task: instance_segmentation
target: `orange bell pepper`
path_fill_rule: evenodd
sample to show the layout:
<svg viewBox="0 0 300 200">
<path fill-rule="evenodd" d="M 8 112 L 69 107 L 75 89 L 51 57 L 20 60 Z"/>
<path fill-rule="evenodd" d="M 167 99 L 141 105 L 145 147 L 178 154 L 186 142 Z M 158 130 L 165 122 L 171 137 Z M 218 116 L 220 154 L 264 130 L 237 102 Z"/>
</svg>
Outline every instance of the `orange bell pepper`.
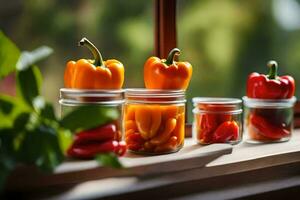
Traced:
<svg viewBox="0 0 300 200">
<path fill-rule="evenodd" d="M 150 57 L 146 62 L 144 66 L 144 77 L 145 85 L 147 89 L 181 89 L 185 90 L 188 86 L 191 78 L 192 72 L 192 65 L 187 62 L 175 62 L 173 57 L 177 54 L 180 54 L 180 50 L 177 48 L 173 48 L 170 52 L 167 59 L 161 59 L 157 57 Z"/>
<path fill-rule="evenodd" d="M 81 59 L 76 62 L 74 61 L 69 61 L 67 64 L 64 75 L 64 82 L 66 88 L 89 89 L 121 89 L 124 81 L 124 67 L 122 63 L 114 59 L 106 60 L 108 61 L 103 61 L 102 57 L 98 49 L 86 38 L 82 38 L 79 43 L 80 46 L 84 46 L 88 48 L 93 54 L 95 60 Z"/>
</svg>

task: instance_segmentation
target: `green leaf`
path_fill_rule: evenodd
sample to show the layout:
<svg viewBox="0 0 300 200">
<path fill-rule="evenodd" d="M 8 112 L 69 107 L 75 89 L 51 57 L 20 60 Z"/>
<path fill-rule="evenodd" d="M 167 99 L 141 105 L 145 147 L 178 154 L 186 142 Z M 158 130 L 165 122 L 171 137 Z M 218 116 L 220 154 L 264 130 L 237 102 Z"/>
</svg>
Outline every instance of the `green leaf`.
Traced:
<svg viewBox="0 0 300 200">
<path fill-rule="evenodd" d="M 38 97 L 40 95 L 41 91 L 42 76 L 40 71 L 37 66 L 33 66 L 17 72 L 17 90 L 18 96 L 19 96 L 29 105 L 33 107 L 33 103 L 34 99 Z"/>
<path fill-rule="evenodd" d="M 46 171 L 53 171 L 55 167 L 63 161 L 64 157 L 62 152 L 60 148 L 56 130 L 50 126 L 40 125 L 35 129 L 31 131 L 27 131 L 25 134 L 25 138 L 21 144 L 19 151 L 19 155 L 18 157 L 21 162 L 29 164 L 34 164 L 42 169 Z"/>
<path fill-rule="evenodd" d="M 118 157 L 113 153 L 107 153 L 105 154 L 100 154 L 95 157 L 95 158 L 98 162 L 100 164 L 103 166 L 106 166 L 116 168 L 121 168 L 123 167 L 121 163 L 119 161 Z"/>
<path fill-rule="evenodd" d="M 119 115 L 119 114 L 118 110 L 114 108 L 110 108 L 102 106 L 89 105 L 87 106 L 81 106 L 76 108 L 63 117 L 61 121 L 61 125 L 65 128 L 70 129 L 70 130 L 75 132 L 79 130 L 81 130 L 90 129 L 118 119 Z"/>
<path fill-rule="evenodd" d="M 20 99 L 6 95 L 0 95 L 0 128 L 8 127 L 12 127 L 15 119 L 19 114 L 23 112 L 27 112 L 30 110 Z"/>
<path fill-rule="evenodd" d="M 20 51 L 19 50 L 12 41 L 7 38 L 3 33 L 4 32 L 0 31 L 0 79 L 1 79 L 9 74 L 15 70 L 16 66 L 16 64 L 20 55 Z"/>
<path fill-rule="evenodd" d="M 14 131 L 19 132 L 17 131 L 21 131 L 25 129 L 26 125 L 29 121 L 30 119 L 30 115 L 31 117 L 30 113 L 26 112 L 22 112 L 24 113 L 21 113 L 18 115 L 14 121 L 13 126 Z"/>
<path fill-rule="evenodd" d="M 26 51 L 22 52 L 22 53 L 18 61 L 16 66 L 17 70 L 17 91 L 19 96 L 23 98 L 27 103 L 29 105 L 33 106 L 33 102 L 35 98 L 36 98 L 40 95 L 41 91 L 42 76 L 40 71 L 37 66 L 33 65 L 37 62 L 49 56 L 53 51 L 52 49 L 46 46 L 43 46 L 31 52 Z"/>
<path fill-rule="evenodd" d="M 29 52 L 30 51 L 23 51 L 18 61 L 16 66 L 18 71 L 22 71 L 27 69 L 38 62 L 39 61 L 44 59 L 50 55 L 51 55 L 53 51 L 50 47 L 44 46 L 38 48 L 33 51 Z"/>
<path fill-rule="evenodd" d="M 40 113 L 41 117 L 52 120 L 57 120 L 57 117 L 56 119 L 54 108 L 52 104 L 48 103 L 47 103 L 41 108 Z"/>
<path fill-rule="evenodd" d="M 8 101 L 5 99 L 0 99 L 0 110 L 2 113 L 7 115 L 11 113 L 13 109 L 13 102 L 9 101 Z"/>
<path fill-rule="evenodd" d="M 16 164 L 16 160 L 15 151 L 13 144 L 13 140 L 15 136 L 15 131 L 14 133 L 13 129 L 0 129 L 0 194 L 6 180 L 6 178 L 9 174 L 14 168 Z"/>
<path fill-rule="evenodd" d="M 64 153 L 65 152 L 66 152 L 68 148 L 69 148 L 73 141 L 73 135 L 71 131 L 67 129 L 60 128 L 58 131 L 58 136 L 60 147 Z"/>
</svg>

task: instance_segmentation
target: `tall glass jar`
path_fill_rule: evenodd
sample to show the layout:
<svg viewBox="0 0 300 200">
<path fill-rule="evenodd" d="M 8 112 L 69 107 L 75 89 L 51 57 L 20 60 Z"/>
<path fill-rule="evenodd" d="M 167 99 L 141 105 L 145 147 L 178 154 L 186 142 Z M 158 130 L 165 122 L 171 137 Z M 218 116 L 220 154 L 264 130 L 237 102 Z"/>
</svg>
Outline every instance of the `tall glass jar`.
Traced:
<svg viewBox="0 0 300 200">
<path fill-rule="evenodd" d="M 225 143 L 236 144 L 242 140 L 242 111 L 241 106 L 242 102 L 240 99 L 230 98 L 223 98 L 201 97 L 196 97 L 192 100 L 195 108 L 193 110 L 194 115 L 193 132 L 193 136 L 199 144 Z"/>
<path fill-rule="evenodd" d="M 243 97 L 244 104 L 245 110 L 244 119 L 245 131 L 247 134 L 247 142 L 254 143 L 260 143 L 281 142 L 288 141 L 292 135 L 293 127 L 293 108 L 296 101 L 295 97 L 288 99 L 257 99 L 253 98 Z"/>
<path fill-rule="evenodd" d="M 183 146 L 185 133 L 185 93 L 181 90 L 161 90 L 139 89 L 127 89 L 125 93 L 125 113 L 124 117 L 125 129 L 125 140 L 130 151 L 143 154 L 153 154 L 151 155 L 176 152 Z"/>
<path fill-rule="evenodd" d="M 83 149 L 87 148 L 87 145 L 96 145 L 107 139 L 121 141 L 123 130 L 123 125 L 122 121 L 123 117 L 124 90 L 99 90 L 77 89 L 72 89 L 62 88 L 60 91 L 60 99 L 59 101 L 61 109 L 61 118 L 71 118 L 75 115 L 81 115 L 82 119 L 80 127 L 76 121 L 70 125 L 69 125 L 74 132 L 74 138 L 72 145 L 79 145 L 79 147 Z M 96 116 L 97 120 L 94 120 Z M 93 120 L 89 119 L 93 118 Z"/>
</svg>

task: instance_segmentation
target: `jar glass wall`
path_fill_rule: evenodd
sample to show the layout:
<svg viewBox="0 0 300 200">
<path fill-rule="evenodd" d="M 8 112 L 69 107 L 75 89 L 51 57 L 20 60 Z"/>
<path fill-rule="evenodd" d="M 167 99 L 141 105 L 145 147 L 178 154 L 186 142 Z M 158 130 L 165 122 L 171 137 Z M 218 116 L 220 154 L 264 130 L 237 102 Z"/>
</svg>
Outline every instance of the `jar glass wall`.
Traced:
<svg viewBox="0 0 300 200">
<path fill-rule="evenodd" d="M 242 112 L 241 105 L 242 101 L 240 99 L 226 98 L 213 98 L 197 97 L 193 99 L 194 108 L 193 111 L 194 115 L 193 130 L 193 138 L 200 144 L 225 143 L 236 144 L 242 140 Z"/>
<path fill-rule="evenodd" d="M 137 89 L 128 89 L 125 93 L 125 113 L 124 117 L 125 129 L 125 139 L 129 150 L 135 153 L 148 154 L 161 154 L 175 152 L 179 150 L 184 145 L 185 127 L 185 96 L 184 91 L 176 90 L 159 90 Z"/>
<path fill-rule="evenodd" d="M 293 108 L 297 98 L 294 97 L 290 99 L 258 99 L 243 97 L 245 109 L 244 119 L 245 131 L 247 134 L 247 142 L 254 143 L 282 142 L 289 140 L 292 135 L 293 127 Z"/>
<path fill-rule="evenodd" d="M 84 150 L 84 149 L 92 146 L 96 147 L 98 143 L 99 145 L 105 140 L 113 140 L 120 141 L 122 138 L 123 129 L 123 125 L 122 121 L 123 117 L 124 91 L 122 90 L 92 90 L 74 89 L 70 89 L 62 88 L 60 91 L 60 97 L 61 117 L 76 115 L 80 114 L 86 122 L 85 124 L 90 127 L 87 129 L 80 127 L 75 127 L 73 135 L 73 141 L 71 145 L 74 150 L 74 145 L 79 148 Z M 98 120 L 93 120 L 93 125 L 89 124 L 89 118 L 93 117 L 98 117 Z M 91 111 L 97 114 L 97 116 L 90 116 Z M 74 122 L 74 126 L 76 126 L 76 122 Z"/>
</svg>

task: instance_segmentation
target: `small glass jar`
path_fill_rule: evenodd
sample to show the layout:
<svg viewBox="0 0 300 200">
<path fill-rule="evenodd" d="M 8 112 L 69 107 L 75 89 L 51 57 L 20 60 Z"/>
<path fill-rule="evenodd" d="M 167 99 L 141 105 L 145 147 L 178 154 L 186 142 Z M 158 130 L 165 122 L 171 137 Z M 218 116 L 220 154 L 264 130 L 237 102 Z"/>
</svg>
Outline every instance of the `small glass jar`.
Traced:
<svg viewBox="0 0 300 200">
<path fill-rule="evenodd" d="M 296 101 L 295 97 L 288 99 L 257 99 L 253 98 L 243 97 L 244 105 L 245 109 L 244 122 L 245 127 L 244 128 L 247 135 L 247 142 L 254 143 L 264 143 L 281 142 L 288 141 L 292 135 L 293 127 L 293 108 Z"/>
<path fill-rule="evenodd" d="M 120 141 L 122 137 L 123 128 L 122 124 L 123 114 L 124 94 L 124 90 L 99 90 L 77 89 L 73 89 L 62 88 L 60 91 L 60 98 L 59 102 L 61 107 L 61 116 L 63 117 L 67 115 L 71 115 L 70 116 L 80 109 L 82 113 L 88 115 L 88 112 L 84 112 L 84 110 L 88 111 L 89 110 L 97 111 L 99 119 L 99 124 L 95 123 L 95 125 L 87 130 L 82 130 L 82 127 L 75 128 L 75 134 L 85 131 L 89 131 L 89 133 L 97 134 L 97 132 L 102 131 L 101 127 L 110 126 L 110 128 L 114 133 L 114 140 Z M 89 143 L 97 142 L 97 137 L 91 137 L 91 140 L 87 137 Z M 84 116 L 87 121 L 89 117 L 97 117 L 95 116 Z M 95 141 L 90 141 L 94 138 Z M 76 122 L 73 123 L 76 124 Z"/>
<path fill-rule="evenodd" d="M 200 144 L 225 143 L 235 144 L 239 143 L 242 139 L 242 111 L 241 106 L 242 102 L 240 99 L 230 98 L 226 98 L 196 97 L 192 99 L 194 107 L 193 111 L 194 115 L 193 130 L 193 138 Z"/>
<path fill-rule="evenodd" d="M 148 154 L 152 155 L 170 153 L 178 151 L 184 145 L 185 127 L 185 93 L 181 90 L 161 90 L 139 89 L 127 89 L 125 93 L 125 112 L 124 116 L 125 130 L 125 139 L 128 148 L 131 152 L 143 154 Z"/>
</svg>

